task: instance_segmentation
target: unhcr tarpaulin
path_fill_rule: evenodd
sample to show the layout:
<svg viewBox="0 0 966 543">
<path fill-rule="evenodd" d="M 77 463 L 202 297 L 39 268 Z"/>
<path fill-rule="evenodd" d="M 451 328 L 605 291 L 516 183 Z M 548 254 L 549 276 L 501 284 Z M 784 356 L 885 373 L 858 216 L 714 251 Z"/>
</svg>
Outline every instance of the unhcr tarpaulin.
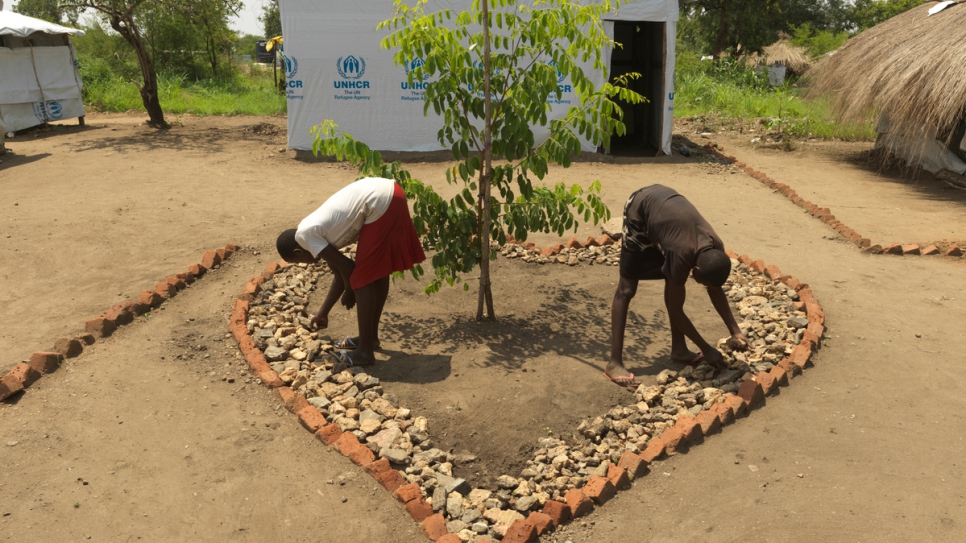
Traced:
<svg viewBox="0 0 966 543">
<path fill-rule="evenodd" d="M 73 50 L 66 39 L 62 41 L 66 45 L 44 46 L 0 47 L 0 124 L 4 124 L 9 131 L 16 131 L 46 122 L 79 117 L 85 115 L 81 93 L 82 88 Z M 17 37 L 16 42 L 23 43 L 21 39 L 54 34 L 83 34 L 83 32 L 10 12 L 0 12 L 0 34 L 6 43 L 10 36 Z"/>
<path fill-rule="evenodd" d="M 416 82 L 410 87 L 406 68 L 395 65 L 392 58 L 395 51 L 380 49 L 380 41 L 388 32 L 375 30 L 379 23 L 392 17 L 393 0 L 374 0 L 363 2 L 348 2 L 340 0 L 280 0 L 281 18 L 283 30 L 288 107 L 288 146 L 294 149 L 311 149 L 313 139 L 309 130 L 326 118 L 334 120 L 342 130 L 375 149 L 399 151 L 432 151 L 442 149 L 436 135 L 443 122 L 430 110 L 428 116 L 423 114 L 423 95 L 426 82 Z M 663 96 L 647 97 L 663 102 L 661 149 L 669 154 L 673 112 L 673 63 L 678 5 L 676 0 L 655 0 L 625 3 L 618 13 L 609 15 L 607 20 L 665 22 Z M 551 96 L 550 118 L 562 118 L 577 99 L 568 80 L 560 79 L 561 99 Z M 470 6 L 467 0 L 436 0 L 430 2 L 427 11 L 450 8 L 459 11 Z M 593 71 L 589 63 L 582 67 L 596 85 L 604 83 L 604 74 Z M 548 135 L 548 128 L 535 127 L 537 142 Z M 596 151 L 599 142 L 583 141 L 584 151 Z M 605 28 L 613 38 L 613 24 L 605 24 Z M 609 60 L 611 51 L 604 51 L 605 64 Z"/>
</svg>

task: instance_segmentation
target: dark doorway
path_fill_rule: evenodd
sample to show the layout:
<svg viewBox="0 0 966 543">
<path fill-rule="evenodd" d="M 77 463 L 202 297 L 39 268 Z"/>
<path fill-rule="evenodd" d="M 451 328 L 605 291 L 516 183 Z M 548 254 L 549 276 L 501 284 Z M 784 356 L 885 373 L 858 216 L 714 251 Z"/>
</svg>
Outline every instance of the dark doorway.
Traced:
<svg viewBox="0 0 966 543">
<path fill-rule="evenodd" d="M 610 69 L 611 79 L 629 73 L 638 72 L 642 77 L 629 83 L 630 88 L 647 98 L 647 102 L 634 105 L 617 101 L 624 113 L 624 121 L 627 130 L 625 136 L 611 138 L 610 154 L 637 156 L 655 156 L 661 152 L 663 111 L 665 107 L 664 92 L 664 68 L 666 60 L 665 41 L 666 24 L 662 22 L 637 22 L 615 21 L 614 38 L 622 47 L 615 47 L 612 56 Z"/>
</svg>

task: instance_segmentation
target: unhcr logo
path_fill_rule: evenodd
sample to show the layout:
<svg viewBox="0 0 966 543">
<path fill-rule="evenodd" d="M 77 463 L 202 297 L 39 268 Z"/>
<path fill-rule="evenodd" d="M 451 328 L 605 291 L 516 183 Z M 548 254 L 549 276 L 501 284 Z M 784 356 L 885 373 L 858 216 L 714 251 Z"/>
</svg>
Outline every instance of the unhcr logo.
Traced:
<svg viewBox="0 0 966 543">
<path fill-rule="evenodd" d="M 357 58 L 351 55 L 347 57 L 340 57 L 337 62 L 337 68 L 340 76 L 346 79 L 359 79 L 364 75 L 366 68 L 365 60 L 361 57 Z"/>
<path fill-rule="evenodd" d="M 366 64 L 364 58 L 350 55 L 346 57 L 340 57 L 337 61 L 337 70 L 343 80 L 332 81 L 335 89 L 370 89 L 369 81 L 364 81 L 358 80 L 365 74 L 366 68 Z"/>
<path fill-rule="evenodd" d="M 291 56 L 284 56 L 284 69 L 286 74 L 286 78 L 291 79 L 297 74 L 298 70 L 298 63 L 296 58 Z"/>
<path fill-rule="evenodd" d="M 44 122 L 48 120 L 58 120 L 62 118 L 63 112 L 62 105 L 56 101 L 47 101 L 46 106 L 44 102 L 37 102 L 32 104 L 33 113 L 38 120 Z"/>
<path fill-rule="evenodd" d="M 422 58 L 417 58 L 406 62 L 404 66 L 407 75 L 412 75 L 414 80 L 412 84 L 409 83 L 408 79 L 400 83 L 401 89 L 404 90 L 414 90 L 421 91 L 425 90 L 428 84 L 426 81 L 429 76 L 423 70 L 426 64 Z M 418 68 L 420 71 L 421 77 L 417 77 L 415 72 Z"/>
</svg>

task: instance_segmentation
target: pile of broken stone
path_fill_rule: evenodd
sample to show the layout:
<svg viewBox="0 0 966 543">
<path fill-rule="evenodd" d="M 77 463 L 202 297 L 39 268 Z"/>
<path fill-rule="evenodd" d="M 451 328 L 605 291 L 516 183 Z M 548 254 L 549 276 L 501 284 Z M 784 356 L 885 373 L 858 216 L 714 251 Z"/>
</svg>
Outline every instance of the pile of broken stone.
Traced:
<svg viewBox="0 0 966 543">
<path fill-rule="evenodd" d="M 503 256 L 510 259 L 519 259 L 524 262 L 540 264 L 566 264 L 572 266 L 580 264 L 615 266 L 619 265 L 620 246 L 619 242 L 607 245 L 587 245 L 576 247 L 562 247 L 555 251 L 546 251 L 534 246 L 528 247 L 524 244 L 512 243 L 506 243 L 500 251 Z"/>
<path fill-rule="evenodd" d="M 319 282 L 327 285 L 327 268 L 301 264 L 282 268 L 266 282 L 250 304 L 247 326 L 255 342 L 284 384 L 305 397 L 325 418 L 345 432 L 351 432 L 379 458 L 385 458 L 412 483 L 418 483 L 427 502 L 446 519 L 449 533 L 457 534 L 463 541 L 473 542 L 482 537 L 501 539 L 513 522 L 541 509 L 548 500 L 564 501 L 567 491 L 584 486 L 593 475 L 608 476 L 608 469 L 625 451 L 638 452 L 682 417 L 694 417 L 735 392 L 742 381 L 769 369 L 801 341 L 807 322 L 805 313 L 796 307 L 797 292 L 733 260 L 733 273 L 724 288 L 735 306 L 739 325 L 752 344 L 748 352 L 735 352 L 727 339 L 717 343 L 730 367 L 717 371 L 706 363 L 660 372 L 655 385 L 642 385 L 635 392 L 631 403 L 615 407 L 603 416 L 581 422 L 571 440 L 548 437 L 539 440 L 537 451 L 518 476 L 500 475 L 495 489 L 473 488 L 453 471 L 465 459 L 434 447 L 427 419 L 400 405 L 395 395 L 385 390 L 378 379 L 355 367 L 335 375 L 328 352 L 334 350 L 332 339 L 310 328 L 310 317 L 306 311 L 309 295 Z"/>
</svg>

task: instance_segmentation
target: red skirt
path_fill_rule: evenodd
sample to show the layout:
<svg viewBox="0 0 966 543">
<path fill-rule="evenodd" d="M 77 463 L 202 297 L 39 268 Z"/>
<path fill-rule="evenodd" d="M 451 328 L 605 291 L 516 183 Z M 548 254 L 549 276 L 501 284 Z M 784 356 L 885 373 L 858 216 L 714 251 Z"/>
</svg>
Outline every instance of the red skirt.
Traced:
<svg viewBox="0 0 966 543">
<path fill-rule="evenodd" d="M 354 270 L 350 278 L 350 283 L 353 290 L 363 287 L 394 272 L 408 270 L 425 260 L 425 255 L 411 218 L 405 194 L 399 185 L 395 183 L 393 196 L 387 211 L 376 221 L 363 225 L 359 236 Z"/>
</svg>

